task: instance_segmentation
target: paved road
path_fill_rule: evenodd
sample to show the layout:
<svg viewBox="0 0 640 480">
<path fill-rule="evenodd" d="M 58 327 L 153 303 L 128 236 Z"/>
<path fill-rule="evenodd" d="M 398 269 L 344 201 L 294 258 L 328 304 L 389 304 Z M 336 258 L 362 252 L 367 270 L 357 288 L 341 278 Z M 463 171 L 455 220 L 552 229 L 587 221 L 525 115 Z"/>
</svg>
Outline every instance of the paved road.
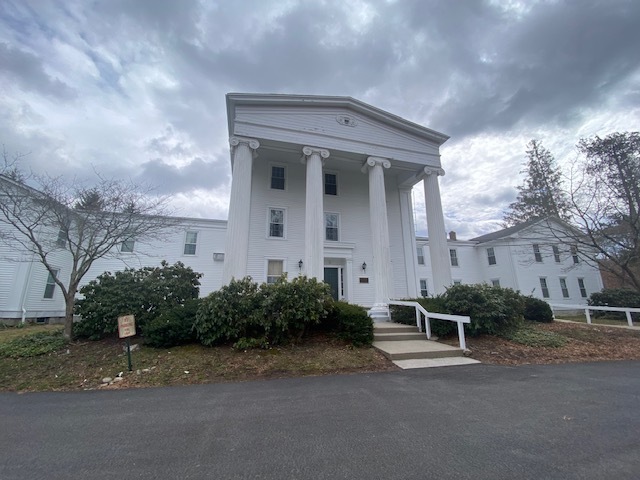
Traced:
<svg viewBox="0 0 640 480">
<path fill-rule="evenodd" d="M 640 362 L 605 363 L 546 366 L 501 367 L 480 365 L 388 373 L 277 380 L 229 384 L 121 391 L 27 394 L 0 394 L 0 476 L 2 480 L 135 478 L 302 479 L 640 479 Z"/>
</svg>

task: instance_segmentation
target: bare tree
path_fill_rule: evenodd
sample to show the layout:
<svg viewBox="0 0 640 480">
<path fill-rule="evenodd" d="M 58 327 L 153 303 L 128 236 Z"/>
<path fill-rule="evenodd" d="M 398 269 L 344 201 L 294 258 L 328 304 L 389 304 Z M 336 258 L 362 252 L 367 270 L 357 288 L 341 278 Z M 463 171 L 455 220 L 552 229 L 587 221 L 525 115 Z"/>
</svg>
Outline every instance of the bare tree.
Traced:
<svg viewBox="0 0 640 480">
<path fill-rule="evenodd" d="M 96 260 L 118 253 L 118 246 L 127 241 L 149 238 L 158 239 L 169 234 L 178 221 L 166 215 L 166 198 L 154 196 L 148 188 L 126 181 L 104 179 L 98 175 L 95 184 L 88 186 L 77 180 L 66 181 L 59 177 L 26 174 L 17 168 L 18 157 L 10 160 L 4 151 L 4 167 L 0 172 L 0 241 L 23 250 L 44 266 L 62 292 L 65 302 L 65 318 L 64 337 L 71 339 L 75 297 L 82 279 Z M 63 276 L 55 266 L 62 256 L 70 274 Z"/>
</svg>

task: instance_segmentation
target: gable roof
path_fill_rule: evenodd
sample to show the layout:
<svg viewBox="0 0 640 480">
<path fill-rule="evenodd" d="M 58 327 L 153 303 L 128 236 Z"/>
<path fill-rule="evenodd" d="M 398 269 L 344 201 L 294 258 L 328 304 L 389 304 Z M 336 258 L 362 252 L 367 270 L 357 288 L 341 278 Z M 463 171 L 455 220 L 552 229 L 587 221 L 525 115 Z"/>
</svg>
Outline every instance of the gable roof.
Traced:
<svg viewBox="0 0 640 480">
<path fill-rule="evenodd" d="M 479 243 L 483 243 L 491 241 L 497 240 L 508 237 L 544 220 L 556 220 L 552 217 L 542 218 L 543 219 L 538 218 L 521 223 L 514 226 L 493 232 L 477 237 L 470 239 L 470 241 L 474 241 Z"/>
</svg>

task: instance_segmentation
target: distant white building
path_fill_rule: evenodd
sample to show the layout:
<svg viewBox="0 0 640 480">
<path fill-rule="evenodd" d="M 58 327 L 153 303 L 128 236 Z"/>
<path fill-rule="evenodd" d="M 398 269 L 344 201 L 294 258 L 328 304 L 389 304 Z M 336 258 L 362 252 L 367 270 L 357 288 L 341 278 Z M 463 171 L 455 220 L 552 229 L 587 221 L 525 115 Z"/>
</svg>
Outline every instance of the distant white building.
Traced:
<svg viewBox="0 0 640 480">
<path fill-rule="evenodd" d="M 97 261 L 85 278 L 86 283 L 102 272 L 179 261 L 203 274 L 201 295 L 205 295 L 234 279 L 250 275 L 255 281 L 273 281 L 282 274 L 315 277 L 328 283 L 334 297 L 368 307 L 374 319 L 388 319 L 388 300 L 441 293 L 451 284 L 487 282 L 517 289 L 541 298 L 575 303 L 603 287 L 598 270 L 585 264 L 574 266 L 569 245 L 557 245 L 560 261 L 554 259 L 554 236 L 526 236 L 528 224 L 465 241 L 447 239 L 437 176 L 444 175 L 438 149 L 449 137 L 348 97 L 245 94 L 227 94 L 227 108 L 233 176 L 228 221 L 180 218 L 181 227 L 164 243 L 136 239 L 121 246 L 118 256 Z M 64 302 L 42 266 L 0 244 L 0 318 L 47 318 L 64 316 Z M 429 238 L 416 238 L 410 189 L 419 182 L 423 182 Z M 60 276 L 68 275 L 63 254 L 60 258 Z M 537 244 L 543 259 L 539 262 L 533 246 Z"/>
</svg>

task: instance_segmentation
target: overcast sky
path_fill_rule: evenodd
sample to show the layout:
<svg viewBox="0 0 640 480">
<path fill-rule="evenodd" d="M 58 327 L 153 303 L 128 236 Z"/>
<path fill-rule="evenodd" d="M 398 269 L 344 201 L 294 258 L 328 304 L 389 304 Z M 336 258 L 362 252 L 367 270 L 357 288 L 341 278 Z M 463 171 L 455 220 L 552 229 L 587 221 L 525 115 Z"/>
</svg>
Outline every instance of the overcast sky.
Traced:
<svg viewBox="0 0 640 480">
<path fill-rule="evenodd" d="M 536 137 L 565 165 L 576 156 L 575 145 L 581 137 L 640 129 L 640 0 L 517 1 L 513 0 L 478 1 L 448 0 L 331 1 L 241 0 L 216 1 L 158 0 L 51 1 L 1 0 L 0 5 L 0 141 L 10 153 L 28 153 L 24 165 L 39 172 L 84 176 L 95 170 L 104 175 L 143 179 L 173 196 L 173 205 L 180 215 L 227 219 L 230 167 L 224 96 L 227 92 L 289 93 L 351 96 L 452 137 L 442 148 L 442 163 L 447 174 L 440 180 L 446 226 L 464 240 L 499 228 L 504 209 L 515 199 L 527 142 Z M 421 188 L 414 189 L 419 233 L 425 233 L 424 200 Z"/>
</svg>

